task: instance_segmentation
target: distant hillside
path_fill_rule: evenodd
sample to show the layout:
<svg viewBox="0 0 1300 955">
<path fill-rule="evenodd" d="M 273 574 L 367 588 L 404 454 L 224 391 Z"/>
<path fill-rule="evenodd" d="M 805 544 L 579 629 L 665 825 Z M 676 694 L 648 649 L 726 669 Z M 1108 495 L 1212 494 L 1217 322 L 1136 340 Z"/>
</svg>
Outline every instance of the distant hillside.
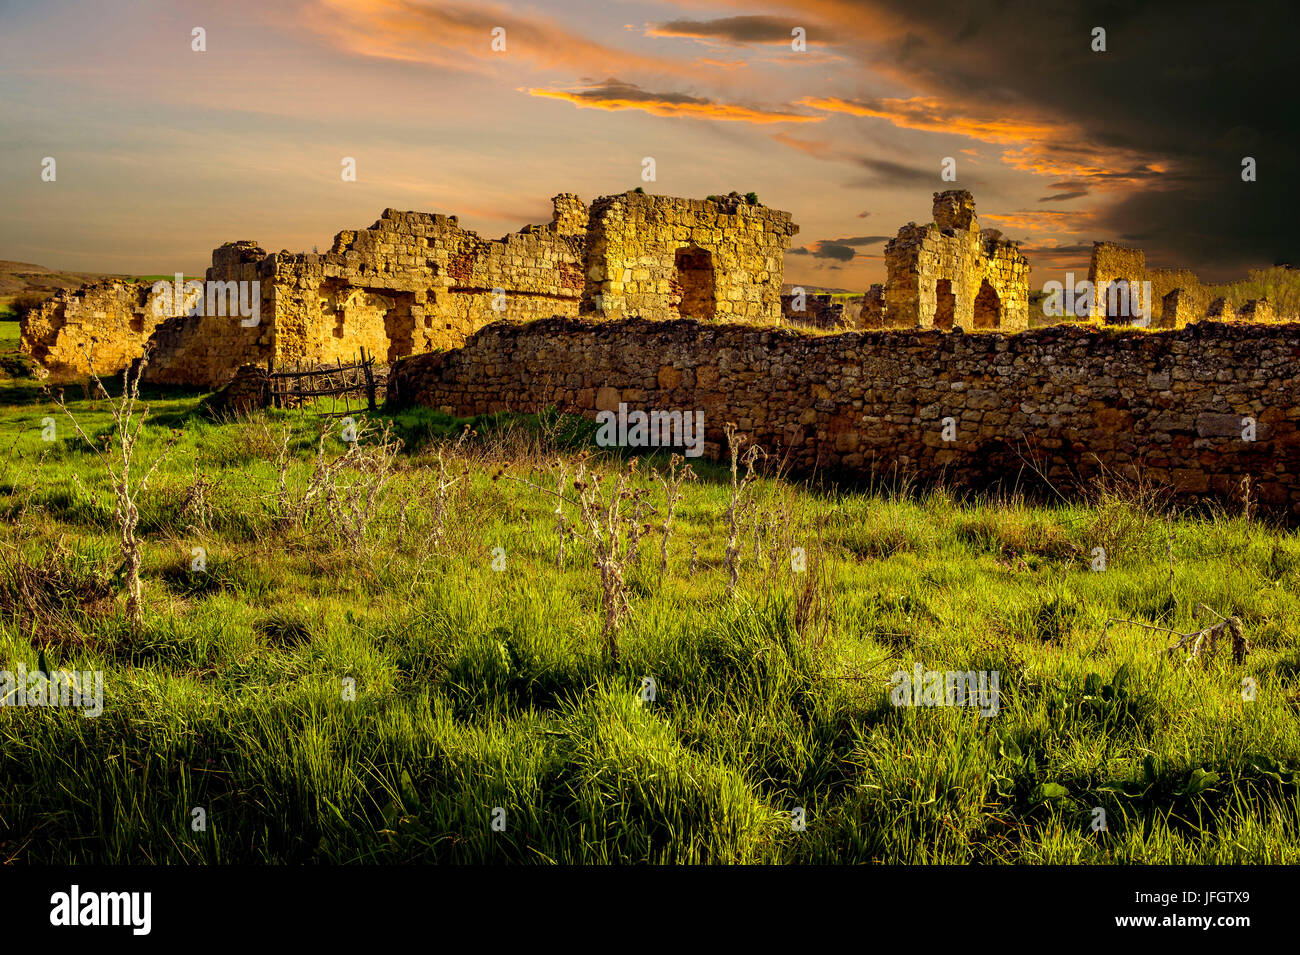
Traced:
<svg viewBox="0 0 1300 955">
<path fill-rule="evenodd" d="M 127 278 L 127 276 L 104 273 L 60 271 L 29 263 L 0 260 L 0 312 L 7 312 L 9 304 L 16 296 L 33 294 L 47 297 L 64 288 L 76 288 L 84 284 L 111 278 Z"/>
</svg>

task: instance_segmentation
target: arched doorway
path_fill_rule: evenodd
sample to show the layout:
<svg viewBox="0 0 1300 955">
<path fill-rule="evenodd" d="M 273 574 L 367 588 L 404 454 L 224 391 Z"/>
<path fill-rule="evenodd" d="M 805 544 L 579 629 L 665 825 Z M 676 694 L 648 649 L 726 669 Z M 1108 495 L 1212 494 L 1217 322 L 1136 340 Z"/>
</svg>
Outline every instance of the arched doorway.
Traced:
<svg viewBox="0 0 1300 955">
<path fill-rule="evenodd" d="M 684 247 L 677 250 L 675 258 L 674 297 L 680 296 L 677 307 L 680 317 L 711 321 L 716 315 L 715 281 L 712 255 L 708 251 L 693 247 Z"/>
<path fill-rule="evenodd" d="M 951 280 L 941 279 L 936 282 L 936 308 L 934 316 L 934 327 L 938 329 L 953 329 L 955 316 L 955 295 L 952 289 Z"/>
<path fill-rule="evenodd" d="M 1001 323 L 1002 309 L 1000 298 L 986 278 L 982 283 L 974 301 L 973 312 L 973 325 L 976 329 L 999 328 Z"/>
<path fill-rule="evenodd" d="M 1107 324 L 1129 324 L 1137 314 L 1136 304 L 1133 300 L 1133 289 L 1126 280 L 1120 279 L 1108 284 L 1104 293 L 1104 308 Z"/>
</svg>

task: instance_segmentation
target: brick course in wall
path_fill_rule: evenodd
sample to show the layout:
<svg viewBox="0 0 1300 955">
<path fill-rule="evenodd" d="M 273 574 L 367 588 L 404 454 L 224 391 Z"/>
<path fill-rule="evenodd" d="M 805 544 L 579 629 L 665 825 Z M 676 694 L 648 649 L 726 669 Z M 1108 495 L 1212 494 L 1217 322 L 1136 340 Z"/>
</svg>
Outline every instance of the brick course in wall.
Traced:
<svg viewBox="0 0 1300 955">
<path fill-rule="evenodd" d="M 1061 489 L 1106 470 L 1141 474 L 1185 497 L 1239 501 L 1244 478 L 1256 503 L 1300 517 L 1300 380 L 1293 371 L 1300 356 L 1300 324 L 1248 325 L 1203 322 L 1172 331 L 1101 330 L 1062 325 L 1017 334 L 872 331 L 816 336 L 789 330 L 692 322 L 601 324 L 568 319 L 548 319 L 523 325 L 493 324 L 478 332 L 459 350 L 403 360 L 389 376 L 389 402 L 394 406 L 425 405 L 463 416 L 503 410 L 535 411 L 550 405 L 589 416 L 625 401 L 631 409 L 704 410 L 707 453 L 717 454 L 727 420 L 803 474 L 819 471 L 983 485 L 1002 480 L 1035 483 L 1035 469 Z M 943 441 L 944 418 L 954 419 L 956 441 Z M 1255 420 L 1255 441 L 1242 440 L 1246 417 Z"/>
</svg>

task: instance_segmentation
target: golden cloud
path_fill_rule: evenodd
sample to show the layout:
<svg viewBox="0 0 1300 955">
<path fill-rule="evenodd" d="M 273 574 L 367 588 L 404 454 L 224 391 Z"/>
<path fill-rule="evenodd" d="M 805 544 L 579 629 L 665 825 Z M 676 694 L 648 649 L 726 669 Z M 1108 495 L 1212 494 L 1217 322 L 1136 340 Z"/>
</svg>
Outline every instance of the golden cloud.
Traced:
<svg viewBox="0 0 1300 955">
<path fill-rule="evenodd" d="M 678 93 L 658 93 L 645 90 L 631 84 L 610 80 L 604 83 L 575 90 L 553 90 L 530 88 L 526 90 L 529 95 L 566 101 L 580 108 L 590 108 L 614 111 L 637 110 L 664 117 L 676 117 L 759 124 L 820 122 L 824 117 L 715 101 Z"/>
</svg>

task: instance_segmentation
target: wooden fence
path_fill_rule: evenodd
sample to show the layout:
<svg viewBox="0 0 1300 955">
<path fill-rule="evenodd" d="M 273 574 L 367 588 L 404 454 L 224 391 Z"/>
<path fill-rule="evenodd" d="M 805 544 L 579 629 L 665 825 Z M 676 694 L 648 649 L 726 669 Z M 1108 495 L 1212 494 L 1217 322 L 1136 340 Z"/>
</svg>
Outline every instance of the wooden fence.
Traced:
<svg viewBox="0 0 1300 955">
<path fill-rule="evenodd" d="M 356 362 L 345 366 L 339 359 L 334 365 L 319 365 L 307 367 L 282 365 L 278 370 L 270 358 L 266 364 L 271 383 L 271 405 L 278 408 L 301 407 L 308 401 L 323 397 L 332 397 L 344 401 L 344 410 L 336 410 L 326 413 L 344 415 L 351 414 L 353 398 L 357 401 L 357 409 L 376 410 L 380 393 L 386 390 L 387 366 L 377 366 L 373 355 L 368 355 L 363 347 Z"/>
</svg>

